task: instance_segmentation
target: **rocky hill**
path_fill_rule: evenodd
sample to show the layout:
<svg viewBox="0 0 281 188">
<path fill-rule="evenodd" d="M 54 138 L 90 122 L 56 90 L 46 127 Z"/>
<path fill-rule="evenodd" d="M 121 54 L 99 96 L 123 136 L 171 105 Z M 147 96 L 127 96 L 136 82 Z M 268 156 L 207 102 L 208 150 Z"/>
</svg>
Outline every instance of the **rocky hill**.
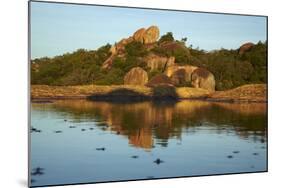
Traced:
<svg viewBox="0 0 281 188">
<path fill-rule="evenodd" d="M 228 50 L 222 49 L 210 52 L 186 46 L 186 38 L 179 40 L 174 39 L 173 35 L 170 31 L 160 37 L 160 29 L 156 26 L 149 26 L 151 27 L 139 29 L 129 37 L 121 40 L 113 45 L 108 44 L 96 50 L 89 51 L 81 49 L 75 52 L 66 54 L 52 58 L 42 58 L 32 60 L 31 80 L 32 84 L 58 85 L 57 86 L 94 84 L 97 85 L 126 85 L 155 87 L 159 86 L 188 87 L 201 88 L 209 91 L 229 89 L 245 84 L 258 83 L 267 83 L 267 43 L 260 43 L 256 44 L 250 43 L 246 43 L 236 50 Z"/>
</svg>

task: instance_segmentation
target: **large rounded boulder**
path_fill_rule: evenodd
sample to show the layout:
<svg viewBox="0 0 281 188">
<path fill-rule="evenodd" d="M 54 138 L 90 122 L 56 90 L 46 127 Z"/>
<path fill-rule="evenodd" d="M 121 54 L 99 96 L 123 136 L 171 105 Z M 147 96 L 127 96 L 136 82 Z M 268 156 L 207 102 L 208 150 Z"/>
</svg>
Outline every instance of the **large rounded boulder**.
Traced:
<svg viewBox="0 0 281 188">
<path fill-rule="evenodd" d="M 194 70 L 191 76 L 191 83 L 193 87 L 198 88 L 207 89 L 205 90 L 214 91 L 215 89 L 215 78 L 213 74 L 209 71 L 206 69 L 202 68 L 198 68 Z"/>
<path fill-rule="evenodd" d="M 133 39 L 136 41 L 143 43 L 144 43 L 143 38 L 144 40 L 144 35 L 146 31 L 146 29 L 144 28 L 142 28 L 138 30 L 133 34 Z"/>
<path fill-rule="evenodd" d="M 150 27 L 145 31 L 144 38 L 144 44 L 146 44 L 153 43 L 157 41 L 159 37 L 159 32 L 160 34 L 159 28 L 156 26 L 152 26 Z"/>
<path fill-rule="evenodd" d="M 250 50 L 254 47 L 254 44 L 250 42 L 249 42 L 247 43 L 246 43 L 240 46 L 239 51 L 239 55 L 242 55 L 246 52 Z"/>
<path fill-rule="evenodd" d="M 148 75 L 146 71 L 139 67 L 135 67 L 133 68 L 128 72 L 127 73 L 124 78 L 124 84 L 127 85 L 145 85 L 148 81 Z"/>
</svg>

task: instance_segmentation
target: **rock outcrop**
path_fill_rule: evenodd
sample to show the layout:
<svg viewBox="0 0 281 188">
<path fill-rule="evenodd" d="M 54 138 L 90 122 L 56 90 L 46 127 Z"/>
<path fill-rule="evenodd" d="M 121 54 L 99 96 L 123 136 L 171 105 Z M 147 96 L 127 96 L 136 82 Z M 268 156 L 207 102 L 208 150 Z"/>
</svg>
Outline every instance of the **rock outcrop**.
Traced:
<svg viewBox="0 0 281 188">
<path fill-rule="evenodd" d="M 152 26 L 146 29 L 144 28 L 142 28 L 138 30 L 131 36 L 127 38 L 125 38 L 121 40 L 117 43 L 111 47 L 109 51 L 110 51 L 111 55 L 107 60 L 105 60 L 102 66 L 103 69 L 110 69 L 112 66 L 113 61 L 115 57 L 120 56 L 124 56 L 125 52 L 125 46 L 130 43 L 134 41 L 136 41 L 140 42 L 144 44 L 149 48 L 153 47 L 153 43 L 154 43 L 158 40 L 159 36 L 159 28 L 156 26 Z"/>
<path fill-rule="evenodd" d="M 144 45 L 145 44 L 153 43 L 157 41 L 159 37 L 159 28 L 156 26 L 153 26 L 149 27 L 145 32 L 144 39 L 143 43 L 144 41 Z"/>
<path fill-rule="evenodd" d="M 148 77 L 147 72 L 140 67 L 135 67 L 133 68 L 125 75 L 124 80 L 124 84 L 127 85 L 145 85 L 148 81 Z"/>
<path fill-rule="evenodd" d="M 160 56 L 153 54 L 149 54 L 149 55 L 145 57 L 145 61 L 147 66 L 150 70 L 150 71 L 154 71 L 157 70 L 161 72 L 165 72 L 163 71 L 168 67 L 173 66 L 175 63 L 175 57 L 166 57 Z"/>
<path fill-rule="evenodd" d="M 191 83 L 193 87 L 198 88 L 202 88 L 210 91 L 214 91 L 215 89 L 215 79 L 213 74 L 206 69 L 202 68 L 197 68 L 192 72 L 191 79 Z"/>
<path fill-rule="evenodd" d="M 143 43 L 144 43 L 144 37 L 146 30 L 145 28 L 142 28 L 138 30 L 133 34 L 133 39 L 136 41 Z"/>
<path fill-rule="evenodd" d="M 238 55 L 242 55 L 246 52 L 252 49 L 253 46 L 254 48 L 254 44 L 250 42 L 246 43 L 240 46 L 239 51 L 238 53 L 240 54 Z"/>
<path fill-rule="evenodd" d="M 133 39 L 136 41 L 140 42 L 144 44 L 148 44 L 153 43 L 157 41 L 159 37 L 159 32 L 160 34 L 159 28 L 156 26 L 150 26 L 150 27 L 146 29 L 144 28 L 142 28 L 136 31 L 133 35 Z"/>
</svg>

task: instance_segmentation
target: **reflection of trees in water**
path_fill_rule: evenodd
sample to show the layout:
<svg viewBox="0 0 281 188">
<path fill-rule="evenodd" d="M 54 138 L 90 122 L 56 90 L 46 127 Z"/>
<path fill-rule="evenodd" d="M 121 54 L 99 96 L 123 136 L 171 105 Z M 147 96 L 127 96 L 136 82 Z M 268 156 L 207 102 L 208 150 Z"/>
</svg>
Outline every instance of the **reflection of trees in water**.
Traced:
<svg viewBox="0 0 281 188">
<path fill-rule="evenodd" d="M 128 137 L 129 143 L 137 147 L 148 149 L 153 148 L 155 137 L 163 146 L 167 145 L 168 139 L 172 137 L 180 138 L 183 130 L 194 132 L 203 126 L 212 129 L 219 134 L 233 132 L 242 138 L 264 142 L 266 138 L 267 124 L 267 119 L 266 104 L 262 103 L 243 104 L 221 103 L 217 103 L 201 101 L 187 101 L 174 102 L 168 101 L 148 102 L 128 103 L 122 104 L 106 102 L 96 102 L 84 100 L 74 100 L 72 101 L 67 100 L 63 101 L 58 101 L 52 104 L 48 104 L 53 110 L 67 112 L 77 121 L 85 121 L 95 119 L 95 121 L 104 122 L 111 127 L 110 129 Z M 36 103 L 32 107 L 36 109 Z"/>
</svg>

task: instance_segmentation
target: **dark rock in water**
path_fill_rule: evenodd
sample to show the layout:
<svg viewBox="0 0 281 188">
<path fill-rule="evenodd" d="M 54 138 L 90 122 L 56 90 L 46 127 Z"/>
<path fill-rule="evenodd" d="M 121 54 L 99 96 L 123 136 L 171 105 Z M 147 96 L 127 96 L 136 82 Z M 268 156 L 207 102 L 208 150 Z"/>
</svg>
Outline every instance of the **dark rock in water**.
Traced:
<svg viewBox="0 0 281 188">
<path fill-rule="evenodd" d="M 90 129 L 89 127 L 89 130 L 93 130 L 95 129 L 91 127 Z"/>
<path fill-rule="evenodd" d="M 255 156 L 260 154 L 258 153 L 255 152 L 255 153 L 252 154 L 255 155 Z"/>
<path fill-rule="evenodd" d="M 233 151 L 234 154 L 236 154 L 240 153 L 240 151 Z"/>
<path fill-rule="evenodd" d="M 68 120 L 64 119 L 65 122 Z"/>
<path fill-rule="evenodd" d="M 54 131 L 54 133 L 62 133 L 62 131 L 58 130 L 59 131 Z"/>
<path fill-rule="evenodd" d="M 33 127 L 31 129 L 31 133 L 34 132 L 40 132 L 42 131 Z"/>
<path fill-rule="evenodd" d="M 39 175 L 39 176 L 44 174 L 43 170 L 45 169 L 43 168 L 37 167 L 36 169 L 35 167 L 31 173 L 32 176 L 36 176 Z"/>
<path fill-rule="evenodd" d="M 105 148 L 103 147 L 101 148 L 96 148 L 96 150 L 101 151 L 105 151 Z"/>
<path fill-rule="evenodd" d="M 69 126 L 69 128 L 76 128 L 76 126 Z"/>
<path fill-rule="evenodd" d="M 86 129 L 81 129 L 81 131 L 86 131 Z"/>
<path fill-rule="evenodd" d="M 32 183 L 36 182 L 36 180 L 32 179 L 29 181 Z"/>
<path fill-rule="evenodd" d="M 234 157 L 232 155 L 228 155 L 228 156 L 226 157 L 230 159 Z"/>
<path fill-rule="evenodd" d="M 120 133 L 120 131 L 117 131 L 116 134 L 119 135 Z"/>
<path fill-rule="evenodd" d="M 130 157 L 133 158 L 135 159 L 139 157 L 140 156 L 134 155 Z"/>
<path fill-rule="evenodd" d="M 161 163 L 165 162 L 163 161 L 158 158 L 153 162 L 156 163 L 158 165 Z"/>
</svg>

